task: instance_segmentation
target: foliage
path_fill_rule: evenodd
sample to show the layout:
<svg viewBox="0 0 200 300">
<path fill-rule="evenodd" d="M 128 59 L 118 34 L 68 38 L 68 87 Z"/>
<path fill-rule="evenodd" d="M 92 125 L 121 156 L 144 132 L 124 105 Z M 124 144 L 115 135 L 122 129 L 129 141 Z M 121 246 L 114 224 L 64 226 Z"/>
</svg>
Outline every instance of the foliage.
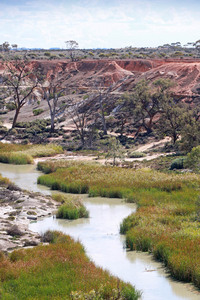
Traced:
<svg viewBox="0 0 200 300">
<path fill-rule="evenodd" d="M 91 289 L 97 293 L 102 287 L 105 292 L 103 299 L 112 299 L 112 290 L 119 290 L 120 293 L 125 295 L 123 299 L 139 299 L 139 293 L 131 286 L 110 275 L 109 273 L 100 268 L 95 266 L 87 257 L 82 246 L 79 242 L 75 242 L 69 237 L 57 232 L 48 232 L 50 245 L 44 245 L 29 249 L 16 250 L 11 253 L 9 258 L 2 254 L 0 258 L 0 295 L 1 299 L 48 299 L 70 299 L 71 295 L 78 291 L 81 293 L 90 293 Z M 132 294 L 132 298 L 128 297 Z"/>
<path fill-rule="evenodd" d="M 12 152 L 8 153 L 4 152 L 0 153 L 0 162 L 4 163 L 13 164 L 21 165 L 22 164 L 29 164 L 33 163 L 33 160 L 31 156 L 24 153 L 20 151 L 16 152 Z"/>
<path fill-rule="evenodd" d="M 142 152 L 133 151 L 135 152 L 131 152 L 129 155 L 130 158 L 141 158 L 146 156 L 146 154 Z"/>
<path fill-rule="evenodd" d="M 200 181 L 200 178 L 194 174 L 185 174 L 181 175 L 177 174 L 166 174 L 159 172 L 146 169 L 137 170 L 133 169 L 126 169 L 118 167 L 104 166 L 96 164 L 75 162 L 63 160 L 64 161 L 49 161 L 39 163 L 37 168 L 50 174 L 40 176 L 38 179 L 38 183 L 46 185 L 53 189 L 61 190 L 65 192 L 80 193 L 85 193 L 89 192 L 89 194 L 95 196 L 127 198 L 127 196 L 134 198 L 134 191 L 137 189 L 146 188 L 148 189 L 155 188 L 159 190 L 163 190 L 168 192 L 181 190 L 186 183 L 197 185 Z"/>
<path fill-rule="evenodd" d="M 191 152 L 187 154 L 187 157 L 185 162 L 185 166 L 192 169 L 194 171 L 198 173 L 200 172 L 200 146 L 196 147 L 194 147 Z"/>
<path fill-rule="evenodd" d="M 114 137 L 110 137 L 108 141 L 108 150 L 107 148 L 106 158 L 112 158 L 112 165 L 115 166 L 116 164 L 116 159 L 120 159 L 120 160 L 124 158 L 124 150 L 118 139 L 117 139 Z"/>
<path fill-rule="evenodd" d="M 71 293 L 71 299 L 78 300 L 78 299 L 85 300 L 100 300 L 107 299 L 108 295 L 108 287 L 102 285 L 97 291 L 93 290 L 92 289 L 89 293 L 85 293 L 81 291 L 77 292 L 77 291 Z M 109 299 L 112 300 L 121 300 L 125 299 L 130 300 L 136 300 L 140 294 L 135 292 L 132 288 L 128 287 L 125 287 L 122 291 L 118 288 L 112 289 L 111 294 L 113 296 L 109 296 Z"/>
<path fill-rule="evenodd" d="M 198 218 L 199 214 L 198 189 L 199 183 L 195 186 L 188 182 L 181 190 L 168 192 L 154 189 L 141 189 L 134 192 L 135 198 L 139 207 L 136 213 L 131 215 L 123 221 L 120 227 L 121 233 L 126 233 L 126 245 L 131 250 L 148 251 L 153 254 L 156 259 L 163 261 L 168 268 L 172 276 L 180 280 L 193 282 L 196 286 L 200 287 L 200 272 L 199 267 L 200 262 L 198 246 L 200 242 L 199 225 Z"/>
<path fill-rule="evenodd" d="M 161 106 L 169 96 L 169 88 L 174 84 L 169 80 L 160 79 L 153 82 L 153 86 L 150 86 L 149 81 L 143 80 L 140 81 L 136 84 L 132 94 L 130 94 L 125 97 L 121 99 L 121 108 L 123 111 L 123 113 L 128 112 L 129 118 L 131 117 L 133 121 L 134 125 L 139 125 L 138 132 L 137 130 L 136 137 L 138 134 L 142 127 L 149 133 L 153 130 L 155 116 L 161 111 Z M 128 111 L 124 110 L 124 106 L 128 106 Z"/>
<path fill-rule="evenodd" d="M 68 219 L 88 218 L 89 217 L 89 213 L 79 198 L 74 196 L 69 195 L 55 194 L 53 195 L 53 199 L 59 202 L 63 203 L 59 208 L 56 215 L 57 218 Z"/>
<path fill-rule="evenodd" d="M 34 117 L 35 116 L 39 115 L 44 112 L 44 110 L 40 108 L 38 109 L 34 109 L 33 112 Z"/>
<path fill-rule="evenodd" d="M 178 169 L 183 169 L 185 160 L 187 159 L 185 158 L 181 157 L 183 158 L 178 158 L 172 161 L 170 168 L 171 170 Z"/>
<path fill-rule="evenodd" d="M 0 143 L 0 162 L 14 164 L 29 164 L 33 163 L 33 158 L 38 157 L 51 156 L 63 152 L 62 147 L 54 144 L 42 145 L 28 145 L 12 144 L 8 144 Z"/>
<path fill-rule="evenodd" d="M 0 175 L 0 185 L 7 185 L 11 184 L 11 183 L 8 178 L 2 177 L 1 173 Z"/>
<path fill-rule="evenodd" d="M 67 161 L 60 162 L 44 162 L 40 164 L 40 168 L 52 173 L 40 177 L 38 181 L 51 187 L 65 191 L 76 186 L 76 191 L 85 185 L 85 192 L 89 192 L 90 196 L 123 197 L 128 201 L 137 203 L 138 207 L 138 211 L 124 220 L 120 227 L 121 233 L 126 233 L 126 246 L 132 250 L 139 250 L 152 252 L 154 256 L 164 262 L 173 276 L 178 279 L 185 280 L 193 282 L 196 286 L 200 287 L 200 277 L 199 268 L 200 262 L 198 246 L 200 242 L 199 225 L 199 192 L 200 176 L 195 174 L 166 174 L 146 169 L 140 170 L 126 169 L 115 167 L 102 166 L 95 164 L 90 164 Z"/>
</svg>

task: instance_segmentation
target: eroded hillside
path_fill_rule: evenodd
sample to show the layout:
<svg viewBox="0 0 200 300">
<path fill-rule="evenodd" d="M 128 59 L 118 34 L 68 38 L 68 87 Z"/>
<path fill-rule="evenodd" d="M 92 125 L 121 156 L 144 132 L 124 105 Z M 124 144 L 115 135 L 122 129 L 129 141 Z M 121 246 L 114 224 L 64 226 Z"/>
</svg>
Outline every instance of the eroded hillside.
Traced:
<svg viewBox="0 0 200 300">
<path fill-rule="evenodd" d="M 87 92 L 100 86 L 109 86 L 113 85 L 113 90 L 120 92 L 130 91 L 134 86 L 136 82 L 144 78 L 151 81 L 160 78 L 168 78 L 174 81 L 175 83 L 173 90 L 176 94 L 185 97 L 197 96 L 200 89 L 200 60 L 150 60 L 146 59 L 141 60 L 137 59 L 138 60 L 86 60 L 74 62 L 70 62 L 66 60 L 54 60 L 30 61 L 29 66 L 30 69 L 40 70 L 47 80 L 53 74 L 60 73 L 64 74 L 65 84 L 69 91 L 75 90 L 79 92 Z M 0 75 L 4 72 L 2 65 L 0 69 Z"/>
</svg>

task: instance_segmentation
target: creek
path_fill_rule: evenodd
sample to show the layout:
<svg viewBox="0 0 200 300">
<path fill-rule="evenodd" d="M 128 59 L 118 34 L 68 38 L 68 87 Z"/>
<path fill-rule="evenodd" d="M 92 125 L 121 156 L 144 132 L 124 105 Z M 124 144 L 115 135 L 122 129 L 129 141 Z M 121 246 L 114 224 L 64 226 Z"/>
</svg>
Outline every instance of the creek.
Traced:
<svg viewBox="0 0 200 300">
<path fill-rule="evenodd" d="M 42 233 L 49 229 L 54 230 L 58 230 L 77 239 L 83 244 L 87 254 L 95 264 L 108 270 L 114 275 L 125 281 L 129 282 L 142 292 L 142 300 L 178 300 L 182 299 L 189 300 L 196 300 L 200 299 L 200 295 L 192 285 L 176 281 L 170 278 L 161 263 L 154 261 L 151 255 L 147 253 L 128 251 L 125 248 L 125 237 L 119 234 L 119 227 L 122 220 L 132 212 L 136 211 L 136 205 L 124 203 L 122 199 L 96 198 L 90 198 L 86 195 L 81 195 L 85 205 L 91 216 L 87 219 L 80 219 L 72 221 L 55 219 L 54 215 L 31 223 L 29 227 L 32 231 Z M 25 165 L 21 166 L 2 164 L 0 162 L 0 173 L 14 182 L 19 186 L 24 189 L 45 194 L 51 194 L 50 190 L 43 186 L 37 185 L 37 177 L 41 174 L 34 165 Z"/>
</svg>

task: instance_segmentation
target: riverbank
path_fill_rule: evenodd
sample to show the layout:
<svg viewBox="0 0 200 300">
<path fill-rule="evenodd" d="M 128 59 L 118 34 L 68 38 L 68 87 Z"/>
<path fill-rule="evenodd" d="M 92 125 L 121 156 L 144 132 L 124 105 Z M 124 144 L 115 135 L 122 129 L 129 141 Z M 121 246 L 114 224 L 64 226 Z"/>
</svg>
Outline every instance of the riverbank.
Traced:
<svg viewBox="0 0 200 300">
<path fill-rule="evenodd" d="M 20 248 L 24 247 L 37 246 L 40 242 L 40 236 L 36 233 L 33 232 L 28 229 L 29 225 L 32 220 L 37 220 L 44 217 L 51 215 L 55 212 L 60 204 L 55 201 L 49 196 L 45 196 L 39 193 L 35 193 L 22 190 L 14 185 L 10 184 L 9 186 L 0 186 L 0 197 L 1 201 L 0 212 L 0 251 L 7 252 Z"/>
<path fill-rule="evenodd" d="M 98 297 L 102 299 L 125 299 L 137 300 L 141 294 L 130 285 L 113 276 L 108 272 L 101 268 L 95 266 L 85 253 L 83 246 L 68 236 L 62 234 L 57 232 L 47 232 L 40 235 L 28 229 L 31 220 L 43 220 L 54 212 L 60 204 L 52 200 L 51 196 L 44 196 L 39 193 L 30 192 L 22 190 L 5 179 L 6 183 L 0 187 L 0 198 L 1 199 L 0 212 L 0 299 L 32 299 L 30 298 L 44 299 L 47 297 L 59 299 L 76 299 L 78 298 L 85 299 L 91 296 Z M 28 247 L 32 249 L 24 249 Z"/>
</svg>

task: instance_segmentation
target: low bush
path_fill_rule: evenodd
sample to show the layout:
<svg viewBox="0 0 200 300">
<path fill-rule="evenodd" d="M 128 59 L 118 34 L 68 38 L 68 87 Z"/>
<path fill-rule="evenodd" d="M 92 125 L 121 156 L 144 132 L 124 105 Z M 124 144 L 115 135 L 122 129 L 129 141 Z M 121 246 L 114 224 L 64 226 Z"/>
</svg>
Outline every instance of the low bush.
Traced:
<svg viewBox="0 0 200 300">
<path fill-rule="evenodd" d="M 71 195 L 66 195 L 66 196 L 59 194 L 54 194 L 53 197 L 53 199 L 64 204 L 59 207 L 59 208 L 56 215 L 57 218 L 68 219 L 72 220 L 73 219 L 84 218 L 88 218 L 89 217 L 89 213 L 79 198 Z"/>
<path fill-rule="evenodd" d="M 142 152 L 135 152 L 137 151 L 130 153 L 129 156 L 131 158 L 139 158 L 146 157 L 146 154 Z"/>
<path fill-rule="evenodd" d="M 172 161 L 170 168 L 170 170 L 179 169 L 183 169 L 184 167 L 184 163 L 186 159 L 187 158 L 181 157 L 183 158 L 178 158 Z"/>
<path fill-rule="evenodd" d="M 185 165 L 187 168 L 191 168 L 194 171 L 198 173 L 200 172 L 200 146 L 196 147 L 194 147 L 190 153 L 189 152 L 185 161 Z"/>
<path fill-rule="evenodd" d="M 38 109 L 34 109 L 33 111 L 33 115 L 36 116 L 41 114 L 45 111 L 43 109 L 39 108 Z"/>
</svg>

